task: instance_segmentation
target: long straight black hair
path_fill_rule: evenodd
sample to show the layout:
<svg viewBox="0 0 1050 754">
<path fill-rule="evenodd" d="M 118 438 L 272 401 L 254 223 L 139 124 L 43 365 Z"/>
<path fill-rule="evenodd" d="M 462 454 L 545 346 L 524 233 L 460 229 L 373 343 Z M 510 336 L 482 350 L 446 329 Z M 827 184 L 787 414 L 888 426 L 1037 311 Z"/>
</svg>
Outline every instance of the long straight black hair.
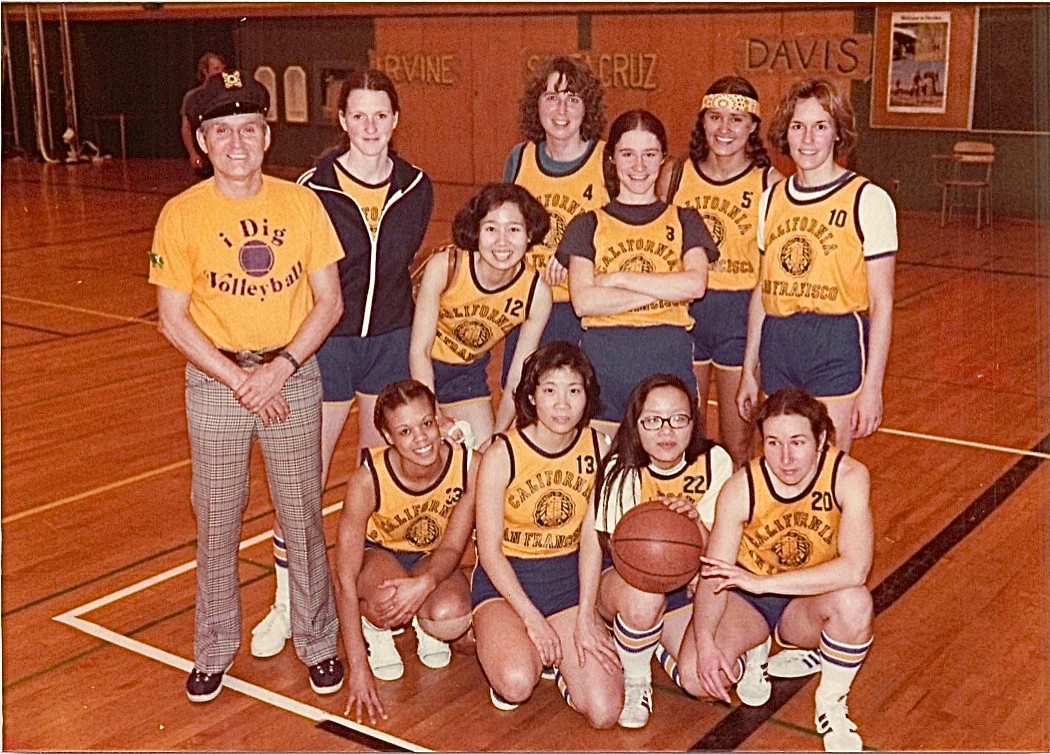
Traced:
<svg viewBox="0 0 1050 754">
<path fill-rule="evenodd" d="M 638 383 L 630 394 L 624 417 L 618 428 L 607 456 L 609 463 L 605 470 L 598 489 L 598 498 L 604 505 L 607 527 L 612 491 L 622 490 L 631 477 L 640 481 L 640 470 L 649 464 L 651 458 L 642 446 L 638 422 L 648 395 L 657 388 L 672 387 L 682 392 L 688 400 L 691 423 L 690 438 L 685 450 L 685 462 L 690 464 L 703 454 L 710 450 L 714 443 L 703 434 L 697 404 L 683 381 L 676 374 L 660 373 L 645 378 Z M 622 515 L 622 500 L 617 499 L 615 503 L 618 515 Z"/>
</svg>

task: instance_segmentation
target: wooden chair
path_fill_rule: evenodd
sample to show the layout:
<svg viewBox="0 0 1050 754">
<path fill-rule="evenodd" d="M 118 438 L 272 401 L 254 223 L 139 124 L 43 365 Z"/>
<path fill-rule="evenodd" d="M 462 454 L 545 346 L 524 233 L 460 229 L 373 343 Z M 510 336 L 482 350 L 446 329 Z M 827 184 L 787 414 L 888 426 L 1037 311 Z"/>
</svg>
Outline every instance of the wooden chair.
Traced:
<svg viewBox="0 0 1050 754">
<path fill-rule="evenodd" d="M 974 189 L 976 193 L 976 227 L 980 230 L 982 215 L 982 198 L 984 214 L 990 228 L 992 224 L 991 203 L 991 171 L 995 158 L 995 147 L 992 143 L 982 142 L 961 141 L 956 143 L 951 155 L 937 154 L 933 155 L 934 165 L 934 182 L 942 189 L 941 228 L 950 220 L 960 190 Z"/>
</svg>

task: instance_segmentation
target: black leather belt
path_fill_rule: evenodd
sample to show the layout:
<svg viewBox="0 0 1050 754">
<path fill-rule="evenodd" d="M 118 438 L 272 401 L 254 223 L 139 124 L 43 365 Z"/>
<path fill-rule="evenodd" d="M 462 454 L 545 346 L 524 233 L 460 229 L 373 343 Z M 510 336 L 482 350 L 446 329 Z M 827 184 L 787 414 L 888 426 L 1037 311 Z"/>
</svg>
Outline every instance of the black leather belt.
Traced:
<svg viewBox="0 0 1050 754">
<path fill-rule="evenodd" d="M 232 351 L 219 349 L 221 354 L 241 367 L 251 367 L 269 363 L 278 357 L 283 348 L 276 349 L 257 351 Z"/>
</svg>

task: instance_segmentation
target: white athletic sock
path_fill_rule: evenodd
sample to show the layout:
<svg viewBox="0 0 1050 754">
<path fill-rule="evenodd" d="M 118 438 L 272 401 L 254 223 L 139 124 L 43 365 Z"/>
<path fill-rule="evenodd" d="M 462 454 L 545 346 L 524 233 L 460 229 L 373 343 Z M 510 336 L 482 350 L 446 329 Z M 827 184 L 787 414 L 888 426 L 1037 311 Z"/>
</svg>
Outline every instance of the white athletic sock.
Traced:
<svg viewBox="0 0 1050 754">
<path fill-rule="evenodd" d="M 655 626 L 648 629 L 638 630 L 627 625 L 618 612 L 614 620 L 613 630 L 615 647 L 623 669 L 625 678 L 644 679 L 651 680 L 651 660 L 661 638 L 664 625 L 662 618 Z"/>
<path fill-rule="evenodd" d="M 858 671 L 871 645 L 873 638 L 859 645 L 853 645 L 831 639 L 822 631 L 818 650 L 821 660 L 821 680 L 814 695 L 819 699 L 834 700 L 847 694 Z"/>
<path fill-rule="evenodd" d="M 560 670 L 555 669 L 555 679 L 558 690 L 569 707 L 574 710 L 576 709 L 572 701 L 570 693 L 567 684 Z"/>
<path fill-rule="evenodd" d="M 273 549 L 276 579 L 276 592 L 274 605 L 282 605 L 290 609 L 290 595 L 288 561 L 285 542 L 274 534 L 273 541 Z"/>
<path fill-rule="evenodd" d="M 658 643 L 655 653 L 657 661 L 660 662 L 666 672 L 673 682 L 681 688 L 682 687 L 676 660 L 669 652 L 664 645 Z"/>
</svg>

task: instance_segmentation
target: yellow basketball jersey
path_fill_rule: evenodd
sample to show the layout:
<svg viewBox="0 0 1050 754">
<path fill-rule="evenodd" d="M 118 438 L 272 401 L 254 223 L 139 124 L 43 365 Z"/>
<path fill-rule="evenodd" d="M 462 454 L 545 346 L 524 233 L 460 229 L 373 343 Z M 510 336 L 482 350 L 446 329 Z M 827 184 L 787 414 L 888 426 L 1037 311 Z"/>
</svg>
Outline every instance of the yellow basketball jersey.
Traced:
<svg viewBox="0 0 1050 754">
<path fill-rule="evenodd" d="M 669 204 L 656 219 L 643 225 L 632 225 L 614 217 L 603 208 L 595 211 L 597 220 L 593 243 L 595 251 L 594 266 L 595 275 L 621 271 L 644 272 L 678 272 L 684 270 L 683 253 L 683 229 L 675 206 Z M 593 327 L 673 325 L 691 329 L 694 322 L 688 311 L 689 301 L 673 302 L 660 300 L 626 312 L 614 315 L 586 316 L 581 319 L 583 328 Z"/>
<path fill-rule="evenodd" d="M 719 248 L 720 258 L 708 268 L 708 290 L 752 290 L 759 281 L 759 256 L 757 244 L 757 214 L 760 198 L 766 186 L 768 169 L 752 165 L 740 174 L 725 181 L 716 181 L 705 176 L 696 168 L 691 159 L 686 159 L 679 188 L 674 197 L 675 205 L 693 207 L 700 213 L 709 232 Z"/>
<path fill-rule="evenodd" d="M 584 162 L 573 172 L 563 175 L 555 175 L 545 171 L 540 163 L 538 153 L 539 145 L 531 141 L 524 145 L 518 172 L 514 179 L 515 183 L 529 190 L 550 214 L 550 229 L 543 243 L 532 246 L 526 256 L 529 267 L 542 273 L 555 251 L 570 220 L 583 212 L 601 207 L 609 201 L 602 169 L 602 158 L 605 141 L 598 140 L 592 146 Z M 568 302 L 570 292 L 566 283 L 552 287 L 553 302 Z"/>
<path fill-rule="evenodd" d="M 389 461 L 393 448 L 369 448 L 363 455 L 363 463 L 371 472 L 375 492 L 376 508 L 367 522 L 366 535 L 368 541 L 398 552 L 432 552 L 438 547 L 447 529 L 453 510 L 466 489 L 468 469 L 467 452 L 461 444 L 452 444 L 444 470 L 440 477 L 426 489 L 418 491 L 408 489 L 396 475 Z"/>
<path fill-rule="evenodd" d="M 699 511 L 699 505 L 710 485 L 712 474 L 710 453 L 703 453 L 692 463 L 675 472 L 664 474 L 647 466 L 639 469 L 641 493 L 640 500 L 644 502 L 654 500 L 664 496 L 673 497 L 687 497 Z"/>
<path fill-rule="evenodd" d="M 501 288 L 490 291 L 482 289 L 476 277 L 474 253 L 457 250 L 458 258 L 453 280 L 439 298 L 439 312 L 436 335 L 431 353 L 432 359 L 452 364 L 473 362 L 502 341 L 511 330 L 526 320 L 531 309 L 539 274 L 523 264 L 512 280 Z"/>
<path fill-rule="evenodd" d="M 346 172 L 336 160 L 337 167 L 335 171 L 340 187 L 344 192 L 353 198 L 359 208 L 373 238 L 377 231 L 379 222 L 389 189 L 389 182 L 375 186 L 371 186 L 358 181 Z"/>
<path fill-rule="evenodd" d="M 600 458 L 597 434 L 591 427 L 579 431 L 576 441 L 560 454 L 552 455 L 538 448 L 516 428 L 498 436 L 506 443 L 511 458 L 511 478 L 507 487 L 504 510 L 504 528 L 502 548 L 505 555 L 522 558 L 538 558 L 569 554 L 578 549 L 581 527 L 590 503 L 590 495 L 596 479 Z"/>
<path fill-rule="evenodd" d="M 816 566 L 834 559 L 838 555 L 837 542 L 841 508 L 834 491 L 838 467 L 844 454 L 831 446 L 820 454 L 816 476 L 807 488 L 791 499 L 783 498 L 775 492 L 763 458 L 752 460 L 746 468 L 750 495 L 750 517 L 745 526 L 737 557 L 738 563 L 744 568 L 758 575 L 769 575 Z"/>
<path fill-rule="evenodd" d="M 764 225 L 764 247 L 765 263 L 762 284 L 762 299 L 766 313 L 775 316 L 786 316 L 798 312 L 814 312 L 824 314 L 844 314 L 868 309 L 868 290 L 863 245 L 858 219 L 859 191 L 869 182 L 857 174 L 824 198 L 810 201 L 792 199 L 786 192 L 787 181 L 781 181 L 771 189 Z"/>
</svg>

